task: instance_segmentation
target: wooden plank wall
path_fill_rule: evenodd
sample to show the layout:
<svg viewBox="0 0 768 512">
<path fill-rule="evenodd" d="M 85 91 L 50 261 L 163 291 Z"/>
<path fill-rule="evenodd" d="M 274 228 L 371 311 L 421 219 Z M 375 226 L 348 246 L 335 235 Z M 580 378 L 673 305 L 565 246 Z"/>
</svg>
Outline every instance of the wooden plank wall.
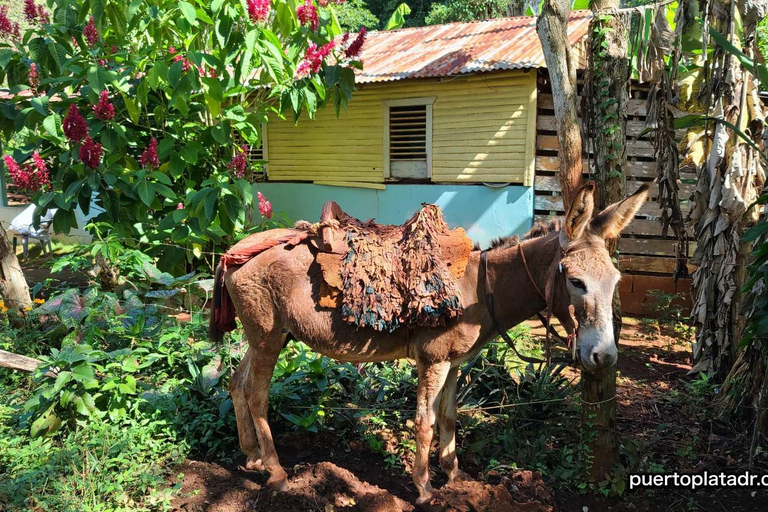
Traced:
<svg viewBox="0 0 768 512">
<path fill-rule="evenodd" d="M 647 87 L 633 84 L 628 108 L 627 143 L 627 191 L 631 193 L 644 183 L 651 183 L 650 199 L 641 209 L 633 222 L 624 233 L 620 245 L 619 267 L 623 275 L 621 286 L 623 308 L 628 314 L 645 315 L 655 314 L 648 291 L 657 289 L 669 293 L 680 293 L 687 297 L 682 303 L 690 307 L 690 280 L 684 278 L 675 283 L 672 274 L 676 267 L 676 241 L 671 233 L 666 237 L 662 237 L 661 210 L 657 201 L 658 187 L 652 183 L 657 174 L 653 143 L 648 137 L 641 134 L 645 130 Z M 560 184 L 557 175 L 558 165 L 558 146 L 551 92 L 546 70 L 540 70 L 538 78 L 537 132 L 534 186 L 534 221 L 544 221 L 552 216 L 564 214 Z M 689 201 L 695 187 L 695 173 L 683 173 L 680 184 L 683 214 L 688 211 Z M 588 171 L 590 162 L 585 154 L 584 169 Z M 693 254 L 694 244 L 689 243 L 689 254 Z M 689 264 L 689 273 L 694 268 Z"/>
</svg>

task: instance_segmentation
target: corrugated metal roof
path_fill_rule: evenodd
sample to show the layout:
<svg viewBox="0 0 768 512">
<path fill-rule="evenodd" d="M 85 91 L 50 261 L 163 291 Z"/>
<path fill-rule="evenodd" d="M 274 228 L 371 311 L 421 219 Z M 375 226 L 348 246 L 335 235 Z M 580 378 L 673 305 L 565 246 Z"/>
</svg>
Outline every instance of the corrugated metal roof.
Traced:
<svg viewBox="0 0 768 512">
<path fill-rule="evenodd" d="M 545 66 L 542 49 L 536 30 L 536 17 L 507 17 L 475 22 L 463 22 L 395 30 L 369 32 L 361 57 L 364 69 L 356 72 L 356 83 L 382 82 L 414 78 L 438 77 L 489 71 L 541 67 Z M 570 16 L 568 30 L 570 44 L 575 45 L 586 35 L 591 17 L 591 11 L 573 11 Z"/>
</svg>

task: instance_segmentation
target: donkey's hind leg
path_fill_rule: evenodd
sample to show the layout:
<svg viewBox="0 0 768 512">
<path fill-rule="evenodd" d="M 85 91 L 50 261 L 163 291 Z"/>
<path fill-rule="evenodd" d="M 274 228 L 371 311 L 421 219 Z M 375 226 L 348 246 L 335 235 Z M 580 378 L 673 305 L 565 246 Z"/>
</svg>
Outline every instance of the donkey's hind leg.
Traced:
<svg viewBox="0 0 768 512">
<path fill-rule="evenodd" d="M 281 466 L 275 448 L 270 428 L 267 420 L 269 388 L 275 365 L 283 345 L 283 337 L 279 328 L 269 332 L 265 332 L 248 319 L 243 319 L 242 322 L 250 344 L 249 352 L 253 353 L 247 375 L 246 386 L 246 397 L 261 451 L 263 465 L 270 474 L 267 484 L 270 488 L 277 490 L 284 490 L 287 484 L 287 474 Z"/>
<path fill-rule="evenodd" d="M 456 451 L 456 440 L 455 435 L 457 415 L 456 392 L 459 367 L 455 366 L 450 369 L 447 376 L 446 381 L 440 396 L 440 401 L 437 421 L 439 429 L 440 443 L 439 453 L 440 457 L 440 466 L 451 483 L 460 473 L 458 466 Z"/>
<path fill-rule="evenodd" d="M 253 351 L 249 348 L 230 381 L 229 390 L 233 401 L 237 422 L 238 435 L 241 448 L 246 457 L 246 469 L 264 471 L 264 467 L 258 443 L 257 436 L 247 398 L 248 392 L 247 387 L 249 374 L 253 357 Z"/>
</svg>

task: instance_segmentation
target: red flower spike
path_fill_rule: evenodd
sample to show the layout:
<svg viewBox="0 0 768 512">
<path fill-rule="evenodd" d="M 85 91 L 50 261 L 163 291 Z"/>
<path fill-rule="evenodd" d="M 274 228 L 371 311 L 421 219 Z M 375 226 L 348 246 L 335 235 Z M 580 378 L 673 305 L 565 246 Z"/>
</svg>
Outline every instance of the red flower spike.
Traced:
<svg viewBox="0 0 768 512">
<path fill-rule="evenodd" d="M 346 57 L 352 59 L 358 57 L 361 53 L 362 49 L 367 33 L 367 29 L 363 26 L 360 30 L 356 37 L 345 51 Z"/>
<path fill-rule="evenodd" d="M 98 168 L 101 162 L 102 152 L 102 145 L 94 142 L 88 135 L 80 148 L 79 153 L 80 159 L 87 168 L 94 169 Z"/>
<path fill-rule="evenodd" d="M 39 19 L 41 23 L 43 23 L 47 24 L 49 21 L 49 15 L 47 11 L 45 9 L 43 5 L 39 5 L 38 8 L 38 19 Z"/>
<path fill-rule="evenodd" d="M 316 31 L 319 27 L 319 20 L 317 11 L 311 0 L 305 0 L 303 5 L 297 6 L 297 16 L 302 26 L 307 24 L 312 31 Z"/>
<path fill-rule="evenodd" d="M 72 142 L 81 142 L 88 134 L 88 128 L 85 120 L 78 110 L 76 104 L 71 104 L 67 116 L 63 121 L 62 126 L 65 136 Z"/>
<path fill-rule="evenodd" d="M 270 0 L 247 0 L 247 4 L 248 16 L 252 23 L 257 24 L 265 22 L 268 18 L 270 11 Z"/>
<path fill-rule="evenodd" d="M 36 20 L 38 15 L 38 10 L 35 4 L 34 0 L 24 0 L 24 13 L 27 20 L 31 22 Z"/>
<path fill-rule="evenodd" d="M 97 118 L 101 120 L 106 121 L 112 120 L 115 116 L 114 105 L 110 103 L 109 99 L 108 90 L 103 90 L 100 95 L 99 100 L 96 105 L 93 106 L 93 110 L 94 114 Z"/>
<path fill-rule="evenodd" d="M 139 162 L 142 167 L 146 169 L 154 169 L 158 168 L 160 164 L 159 157 L 157 152 L 157 148 L 158 144 L 157 139 L 153 137 L 150 141 L 148 146 L 141 155 L 139 159 Z"/>
<path fill-rule="evenodd" d="M 311 42 L 306 50 L 304 58 L 296 70 L 296 78 L 302 78 L 307 76 L 311 73 L 318 73 L 324 60 L 331 52 L 335 46 L 335 42 L 331 41 L 318 49 L 316 44 Z"/>
<path fill-rule="evenodd" d="M 100 38 L 99 34 L 95 26 L 95 21 L 93 16 L 91 16 L 83 31 L 83 34 L 89 47 L 93 48 L 99 42 Z"/>
<path fill-rule="evenodd" d="M 242 178 L 245 174 L 248 164 L 247 156 L 249 149 L 249 145 L 242 145 L 238 150 L 238 151 L 232 159 L 227 165 L 227 169 L 231 170 L 233 176 L 237 178 Z"/>
<path fill-rule="evenodd" d="M 259 211 L 261 215 L 267 219 L 271 219 L 273 215 L 272 207 L 271 202 L 266 200 L 265 196 L 260 192 L 257 193 L 259 204 Z"/>
<path fill-rule="evenodd" d="M 31 63 L 29 72 L 28 77 L 28 81 L 31 88 L 36 91 L 39 86 L 39 75 L 37 66 L 35 63 Z"/>
<path fill-rule="evenodd" d="M 31 191 L 33 193 L 50 186 L 50 175 L 45 163 L 36 150 L 33 155 L 33 164 L 26 163 L 23 167 L 16 163 L 10 155 L 5 155 L 3 158 L 8 169 L 12 181 L 19 189 Z"/>
</svg>

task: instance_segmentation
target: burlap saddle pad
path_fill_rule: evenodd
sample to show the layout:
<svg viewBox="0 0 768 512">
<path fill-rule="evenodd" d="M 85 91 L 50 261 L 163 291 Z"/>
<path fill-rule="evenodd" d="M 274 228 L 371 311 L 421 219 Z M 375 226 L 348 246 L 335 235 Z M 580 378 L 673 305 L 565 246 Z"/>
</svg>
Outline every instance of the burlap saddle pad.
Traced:
<svg viewBox="0 0 768 512">
<path fill-rule="evenodd" d="M 460 293 L 456 283 L 464 274 L 473 244 L 461 227 L 450 231 L 438 206 L 427 203 L 402 226 L 382 225 L 371 220 L 362 222 L 347 215 L 334 203 L 330 202 L 323 210 L 323 222 L 315 228 L 323 237 L 314 244 L 318 250 L 316 260 L 321 267 L 323 278 L 320 291 L 319 306 L 329 308 L 339 308 L 347 323 L 380 331 L 390 332 L 403 325 L 410 327 L 444 325 L 447 320 L 461 315 L 463 311 Z"/>
</svg>

